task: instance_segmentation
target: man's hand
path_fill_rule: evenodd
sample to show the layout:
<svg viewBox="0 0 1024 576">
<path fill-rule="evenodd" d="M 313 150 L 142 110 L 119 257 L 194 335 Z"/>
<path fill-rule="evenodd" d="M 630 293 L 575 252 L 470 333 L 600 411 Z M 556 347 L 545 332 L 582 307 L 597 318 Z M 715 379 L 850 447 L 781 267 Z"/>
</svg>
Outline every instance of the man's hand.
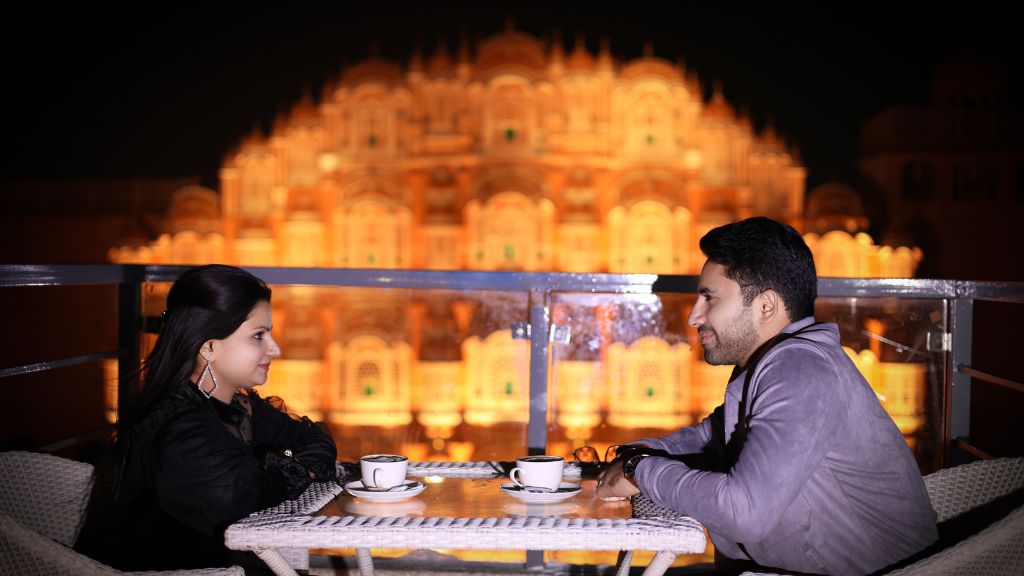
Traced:
<svg viewBox="0 0 1024 576">
<path fill-rule="evenodd" d="M 597 496 L 605 500 L 622 500 L 639 493 L 639 489 L 631 480 L 627 479 L 623 476 L 623 461 L 617 461 L 611 465 L 599 474 L 597 480 L 598 485 L 597 492 Z"/>
</svg>

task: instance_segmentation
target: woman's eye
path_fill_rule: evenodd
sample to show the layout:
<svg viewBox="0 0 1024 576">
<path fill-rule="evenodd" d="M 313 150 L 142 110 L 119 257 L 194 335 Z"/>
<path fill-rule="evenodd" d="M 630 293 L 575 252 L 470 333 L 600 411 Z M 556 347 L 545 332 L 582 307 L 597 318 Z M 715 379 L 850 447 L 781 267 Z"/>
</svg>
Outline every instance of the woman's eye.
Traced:
<svg viewBox="0 0 1024 576">
<path fill-rule="evenodd" d="M 254 334 L 253 338 L 257 340 L 258 341 L 262 341 L 264 338 L 264 333 L 260 332 L 255 334 Z"/>
</svg>

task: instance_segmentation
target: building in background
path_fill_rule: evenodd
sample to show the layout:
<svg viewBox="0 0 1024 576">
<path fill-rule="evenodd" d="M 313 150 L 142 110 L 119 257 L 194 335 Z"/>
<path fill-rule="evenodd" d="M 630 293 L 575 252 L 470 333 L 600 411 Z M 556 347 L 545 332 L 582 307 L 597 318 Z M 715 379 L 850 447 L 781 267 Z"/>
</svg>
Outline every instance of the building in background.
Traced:
<svg viewBox="0 0 1024 576">
<path fill-rule="evenodd" d="M 771 217 L 804 230 L 822 276 L 912 276 L 921 253 L 911 247 L 877 246 L 872 240 L 855 191 L 828 185 L 812 192 L 805 222 L 805 172 L 795 151 L 769 127 L 760 133 L 716 91 L 707 102 L 700 80 L 682 66 L 647 55 L 629 62 L 614 61 L 606 43 L 593 55 L 579 37 L 571 50 L 510 29 L 472 47 L 464 41 L 452 55 L 444 46 L 428 57 L 415 53 L 407 67 L 374 57 L 346 68 L 338 81 L 326 87 L 318 104 L 307 98 L 278 120 L 269 136 L 254 133 L 224 159 L 219 192 L 190 185 L 172 197 L 162 235 L 152 242 L 125 242 L 110 248 L 110 260 L 123 263 L 192 264 L 219 262 L 250 266 L 696 274 L 703 261 L 697 241 L 709 229 L 756 214 Z M 352 454 L 398 449 L 416 459 L 508 458 L 503 445 L 522 446 L 529 403 L 529 341 L 513 338 L 511 324 L 528 320 L 526 297 L 298 287 L 280 287 L 275 298 L 275 320 L 286 356 L 276 362 L 266 389 L 287 399 L 295 411 L 328 420 Z M 706 365 L 694 352 L 685 318 L 692 300 L 627 298 L 617 301 L 563 303 L 554 310 L 575 324 L 573 339 L 590 344 L 556 356 L 552 371 L 552 452 L 567 453 L 582 443 L 629 437 L 638 430 L 668 430 L 704 416 L 719 403 L 730 370 Z M 909 418 L 903 430 L 913 435 L 924 406 L 915 400 L 892 408 Z M 899 380 L 912 400 L 923 397 L 923 376 Z M 159 315 L 166 286 L 153 288 L 146 306 Z M 851 352 L 864 367 L 879 363 L 868 345 Z M 863 368 L 880 390 L 884 371 Z"/>
<path fill-rule="evenodd" d="M 1004 62 L 957 57 L 942 64 L 933 73 L 929 106 L 889 107 L 864 123 L 859 167 L 869 192 L 884 200 L 887 235 L 882 240 L 895 245 L 915 243 L 927 254 L 942 254 L 942 259 L 923 260 L 920 275 L 931 278 L 965 278 L 1019 281 L 1024 280 L 1021 266 L 1006 266 L 1006 255 L 1024 250 L 1024 236 L 1020 232 L 1020 222 L 1024 212 L 1024 141 L 1021 109 L 1011 101 L 1009 72 Z"/>
<path fill-rule="evenodd" d="M 81 180 L 0 180 L 0 262 L 33 264 L 48 263 L 77 264 L 96 264 L 109 260 L 111 246 L 139 247 L 149 245 L 165 230 L 168 206 L 177 191 L 197 184 L 199 180 L 188 178 L 146 179 L 122 180 L 101 179 Z M 149 258 L 144 250 L 142 258 Z"/>
</svg>

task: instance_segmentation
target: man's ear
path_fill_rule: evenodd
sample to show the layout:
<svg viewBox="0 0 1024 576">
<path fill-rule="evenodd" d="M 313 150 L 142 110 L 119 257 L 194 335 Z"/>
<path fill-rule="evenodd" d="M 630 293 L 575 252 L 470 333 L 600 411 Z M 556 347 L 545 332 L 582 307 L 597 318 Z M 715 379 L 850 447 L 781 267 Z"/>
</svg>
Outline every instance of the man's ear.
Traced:
<svg viewBox="0 0 1024 576">
<path fill-rule="evenodd" d="M 780 313 L 784 313 L 784 308 L 783 303 L 778 293 L 770 289 L 761 293 L 756 299 L 757 307 L 757 314 L 762 323 L 769 323 L 776 319 Z"/>
</svg>

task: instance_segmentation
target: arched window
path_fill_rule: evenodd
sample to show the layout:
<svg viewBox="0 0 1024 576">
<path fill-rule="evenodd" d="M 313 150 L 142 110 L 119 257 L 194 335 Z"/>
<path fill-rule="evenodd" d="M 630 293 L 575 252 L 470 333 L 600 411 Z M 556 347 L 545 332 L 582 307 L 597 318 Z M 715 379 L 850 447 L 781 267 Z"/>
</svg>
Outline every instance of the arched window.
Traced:
<svg viewBox="0 0 1024 576">
<path fill-rule="evenodd" d="M 410 260 L 409 240 L 411 231 L 411 215 L 407 209 L 396 205 L 392 202 L 380 199 L 367 199 L 356 202 L 350 209 L 338 209 L 335 215 L 335 254 L 341 256 L 337 265 L 355 268 L 403 268 L 408 267 Z"/>
<path fill-rule="evenodd" d="M 376 363 L 370 362 L 361 362 L 357 369 L 356 384 L 359 389 L 364 395 L 369 396 L 380 393 L 381 377 L 381 372 L 379 367 Z"/>
<path fill-rule="evenodd" d="M 467 207 L 467 219 L 470 229 L 470 263 L 472 268 L 487 270 L 515 270 L 534 271 L 547 267 L 552 260 L 550 246 L 554 209 L 550 201 L 543 199 L 535 201 L 523 193 L 509 191 L 494 195 L 482 205 L 473 200 Z"/>
<path fill-rule="evenodd" d="M 534 136 L 532 130 L 534 122 L 534 97 L 531 89 L 526 81 L 518 77 L 510 76 L 496 79 L 492 82 L 488 96 L 485 114 L 485 142 L 489 150 L 507 151 L 529 149 Z"/>
<path fill-rule="evenodd" d="M 276 168 L 276 162 L 270 154 L 246 154 L 240 160 L 240 190 L 238 211 L 240 215 L 249 220 L 260 220 L 270 215 L 272 189 L 275 183 L 274 172 Z"/>
<path fill-rule="evenodd" d="M 611 272 L 634 273 L 670 273 L 674 271 L 674 257 L 676 253 L 675 230 L 675 220 L 669 208 L 660 202 L 652 200 L 637 202 L 627 210 L 616 208 L 610 216 L 611 236 L 611 260 L 609 267 Z"/>
</svg>

